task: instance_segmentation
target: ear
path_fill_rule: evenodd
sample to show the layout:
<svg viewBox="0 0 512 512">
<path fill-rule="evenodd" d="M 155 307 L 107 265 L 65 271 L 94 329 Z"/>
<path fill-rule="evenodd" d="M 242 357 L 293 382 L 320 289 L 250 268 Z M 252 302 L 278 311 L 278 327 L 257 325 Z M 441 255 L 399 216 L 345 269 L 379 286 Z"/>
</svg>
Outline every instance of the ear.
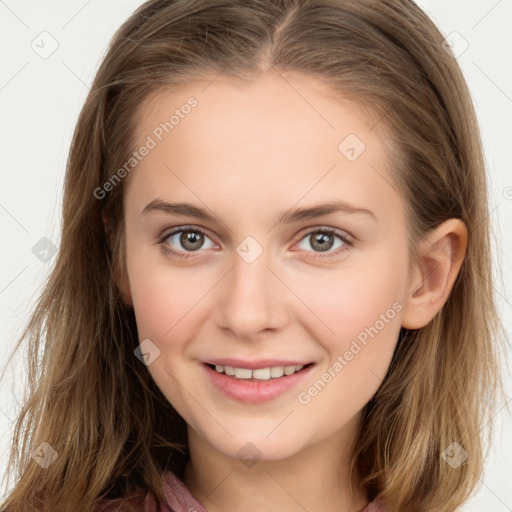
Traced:
<svg viewBox="0 0 512 512">
<path fill-rule="evenodd" d="M 125 251 L 124 238 L 121 246 L 119 250 L 122 254 L 115 254 L 114 234 L 109 219 L 103 211 L 102 218 L 107 238 L 111 251 L 115 260 L 114 269 L 114 279 L 124 305 L 128 307 L 133 307 L 133 303 L 132 299 L 130 286 L 127 274 L 120 267 L 119 257 L 125 255 Z M 126 268 L 124 264 L 122 268 Z"/>
<path fill-rule="evenodd" d="M 402 327 L 409 329 L 418 329 L 428 324 L 441 309 L 449 296 L 466 254 L 468 234 L 465 224 L 460 219 L 449 219 L 443 223 L 430 233 L 427 239 L 420 244 L 418 262 L 413 268 L 409 280 L 410 284 L 408 294 L 404 302 L 404 307 L 402 315 Z"/>
</svg>

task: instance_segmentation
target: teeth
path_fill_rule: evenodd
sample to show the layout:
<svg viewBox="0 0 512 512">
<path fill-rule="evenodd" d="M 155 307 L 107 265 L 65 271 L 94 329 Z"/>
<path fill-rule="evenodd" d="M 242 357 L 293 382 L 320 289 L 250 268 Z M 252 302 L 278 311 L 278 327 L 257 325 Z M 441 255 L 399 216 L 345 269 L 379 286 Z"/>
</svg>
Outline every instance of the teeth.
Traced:
<svg viewBox="0 0 512 512">
<path fill-rule="evenodd" d="M 283 376 L 284 374 L 284 367 L 274 367 L 270 368 L 270 374 L 271 378 L 278 378 Z"/>
<path fill-rule="evenodd" d="M 256 379 L 263 380 L 269 380 L 271 377 L 271 369 L 269 368 L 265 368 L 261 369 L 258 369 L 252 370 L 252 377 Z"/>
<path fill-rule="evenodd" d="M 252 376 L 252 370 L 248 369 L 239 368 L 235 368 L 235 377 L 239 379 L 250 379 Z"/>
<path fill-rule="evenodd" d="M 284 372 L 287 376 L 292 374 L 295 373 L 296 369 L 295 366 L 288 366 L 284 367 Z"/>
<path fill-rule="evenodd" d="M 252 370 L 243 368 L 236 368 L 229 366 L 215 365 L 215 370 L 219 373 L 224 373 L 229 376 L 233 376 L 238 379 L 247 379 L 268 380 L 271 378 L 278 378 L 284 375 L 288 376 L 299 371 L 303 368 L 303 365 L 291 366 L 270 367 Z"/>
</svg>

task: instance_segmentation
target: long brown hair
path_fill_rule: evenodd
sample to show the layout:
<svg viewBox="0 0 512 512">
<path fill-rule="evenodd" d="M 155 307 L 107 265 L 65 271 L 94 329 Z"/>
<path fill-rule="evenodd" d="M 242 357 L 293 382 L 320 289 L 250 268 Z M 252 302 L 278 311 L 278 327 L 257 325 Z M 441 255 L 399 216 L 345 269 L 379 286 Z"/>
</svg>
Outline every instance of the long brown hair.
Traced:
<svg viewBox="0 0 512 512">
<path fill-rule="evenodd" d="M 28 381 L 26 396 L 13 434 L 8 473 L 16 482 L 3 506 L 7 510 L 89 511 L 97 509 L 102 498 L 129 496 L 139 489 L 165 504 L 160 474 L 169 469 L 181 477 L 187 455 L 186 425 L 153 382 L 146 367 L 133 354 L 139 343 L 133 309 L 124 304 L 114 278 L 124 273 L 123 192 L 129 175 L 99 199 L 97 192 L 131 156 L 139 106 L 155 92 L 219 74 L 248 79 L 271 69 L 277 72 L 295 71 L 324 81 L 332 90 L 365 106 L 390 133 L 396 184 L 407 203 L 409 232 L 412 249 L 432 229 L 449 218 L 461 218 L 469 230 L 467 253 L 451 294 L 441 311 L 427 326 L 417 330 L 402 329 L 389 371 L 376 394 L 365 407 L 351 469 L 359 471 L 369 499 L 381 496 L 392 510 L 452 511 L 471 495 L 483 470 L 484 447 L 480 430 L 492 417 L 501 386 L 498 363 L 500 340 L 505 338 L 493 297 L 491 234 L 485 169 L 477 122 L 468 89 L 455 58 L 442 48 L 443 35 L 412 0 L 151 0 L 140 7 L 115 33 L 77 121 L 66 170 L 61 243 L 53 270 L 16 350 L 27 339 Z M 455 470 L 440 455 L 454 441 L 469 453 L 467 461 Z M 50 465 L 44 469 L 31 454 L 49 446 L 58 454 Z"/>
</svg>

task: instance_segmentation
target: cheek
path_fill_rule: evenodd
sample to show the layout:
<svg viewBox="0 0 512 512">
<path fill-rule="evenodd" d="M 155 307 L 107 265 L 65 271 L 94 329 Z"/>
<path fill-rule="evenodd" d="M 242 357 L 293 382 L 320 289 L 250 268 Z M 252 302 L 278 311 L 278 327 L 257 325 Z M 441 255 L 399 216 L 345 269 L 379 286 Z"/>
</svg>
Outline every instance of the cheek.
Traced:
<svg viewBox="0 0 512 512">
<path fill-rule="evenodd" d="M 349 416 L 356 413 L 377 391 L 389 367 L 398 338 L 401 324 L 402 296 L 405 278 L 402 259 L 396 253 L 394 257 L 375 259 L 360 267 L 347 269 L 335 277 L 317 275 L 314 288 L 303 281 L 298 293 L 309 309 L 301 319 L 303 326 L 323 349 L 326 355 L 316 376 L 302 390 L 304 394 L 298 397 L 300 404 L 314 402 L 313 406 L 323 411 L 333 424 L 340 421 L 340 414 Z M 333 402 L 341 407 L 332 407 Z"/>
<path fill-rule="evenodd" d="M 151 264 L 146 260 L 132 256 L 131 266 L 128 270 L 130 277 L 130 286 L 137 325 L 139 340 L 150 339 L 158 348 L 159 354 L 147 368 L 154 381 L 167 399 L 184 419 L 190 421 L 190 398 L 183 386 L 187 381 L 183 359 L 186 355 L 187 347 L 197 327 L 203 324 L 207 319 L 202 300 L 213 285 L 213 281 L 200 273 L 184 269 L 172 268 L 168 265 L 154 262 Z"/>
<path fill-rule="evenodd" d="M 297 397 L 299 403 L 305 405 L 304 410 L 311 412 L 314 408 L 328 425 L 337 426 L 356 414 L 372 397 L 377 391 L 388 370 L 399 335 L 401 323 L 400 319 L 401 303 L 396 299 L 400 297 L 389 278 L 376 281 L 375 277 L 367 274 L 359 278 L 354 277 L 343 281 L 343 285 L 333 289 L 329 294 L 311 294 L 308 299 L 311 309 L 319 312 L 322 322 L 312 316 L 309 325 L 304 325 L 325 351 L 326 356 L 322 361 L 320 371 L 302 387 Z"/>
<path fill-rule="evenodd" d="M 212 276 L 208 277 L 205 273 L 188 269 L 172 268 L 164 264 L 150 264 L 134 258 L 131 267 L 128 271 L 130 276 L 130 287 L 137 324 L 140 336 L 162 340 L 170 338 L 181 339 L 175 336 L 201 309 L 199 306 L 201 301 L 212 287 L 214 283 Z"/>
<path fill-rule="evenodd" d="M 322 274 L 316 273 L 314 283 L 311 279 L 295 280 L 295 290 L 307 308 L 302 308 L 305 312 L 301 319 L 329 351 L 344 350 L 347 343 L 356 338 L 364 339 L 366 332 L 374 326 L 380 331 L 385 329 L 391 323 L 399 323 L 400 299 L 402 295 L 404 276 L 399 264 L 387 264 L 381 261 L 379 265 L 364 265 L 359 268 L 345 269 L 338 274 L 328 273 Z"/>
</svg>

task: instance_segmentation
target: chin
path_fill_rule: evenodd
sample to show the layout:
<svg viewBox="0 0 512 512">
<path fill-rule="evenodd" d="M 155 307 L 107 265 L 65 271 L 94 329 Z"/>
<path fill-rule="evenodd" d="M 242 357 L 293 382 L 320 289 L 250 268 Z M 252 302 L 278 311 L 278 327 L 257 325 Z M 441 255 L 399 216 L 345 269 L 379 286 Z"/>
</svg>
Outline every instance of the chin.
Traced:
<svg viewBox="0 0 512 512">
<path fill-rule="evenodd" d="M 214 439 L 209 439 L 210 444 L 217 450 L 222 453 L 227 457 L 234 459 L 238 459 L 248 467 L 250 467 L 259 461 L 276 461 L 288 458 L 296 454 L 304 446 L 304 440 L 298 439 L 292 436 L 274 433 L 269 436 L 267 431 L 265 434 L 254 432 L 254 434 L 247 430 L 239 435 L 235 432 L 231 431 L 234 437 L 228 439 L 224 435 L 222 440 Z"/>
</svg>

